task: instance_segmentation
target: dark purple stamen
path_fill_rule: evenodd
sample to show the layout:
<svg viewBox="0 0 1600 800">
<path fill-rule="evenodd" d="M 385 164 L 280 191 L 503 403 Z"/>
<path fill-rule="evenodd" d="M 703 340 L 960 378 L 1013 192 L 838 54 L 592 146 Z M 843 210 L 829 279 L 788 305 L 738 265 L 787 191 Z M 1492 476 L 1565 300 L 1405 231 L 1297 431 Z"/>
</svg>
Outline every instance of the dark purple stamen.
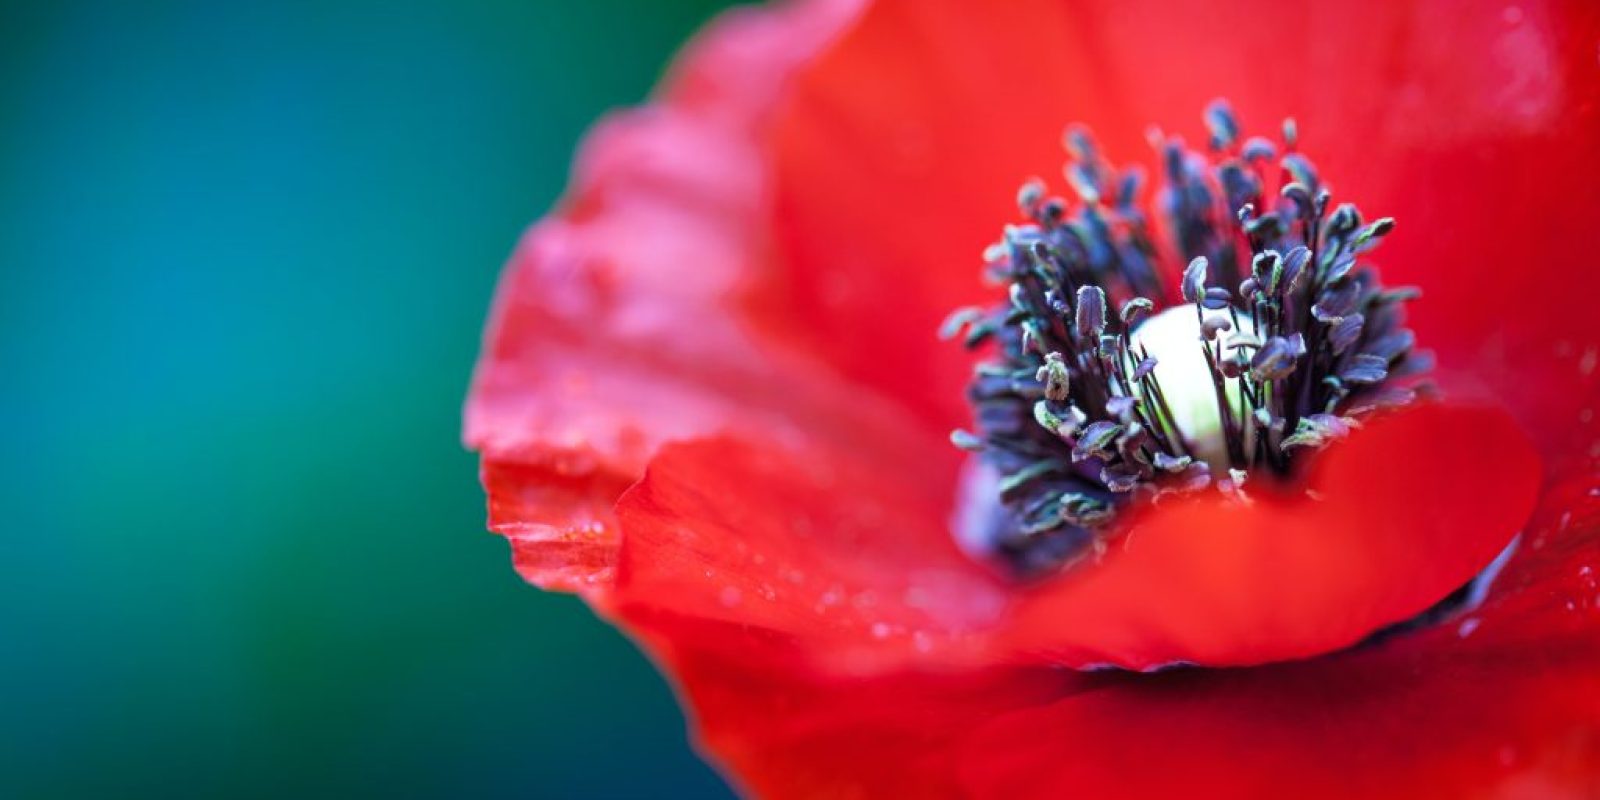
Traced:
<svg viewBox="0 0 1600 800">
<path fill-rule="evenodd" d="M 1196 388 L 1163 386 L 1140 329 L 1168 300 L 1149 226 L 1137 204 L 1139 172 L 1111 169 L 1083 128 L 1069 128 L 1067 176 L 1080 202 L 1049 196 L 1040 180 L 1026 183 L 1016 197 L 1027 224 L 1012 226 L 986 252 L 987 274 L 1008 286 L 1009 302 L 993 310 L 965 309 L 952 315 L 943 333 L 963 336 L 968 348 L 995 342 L 998 357 L 979 366 L 967 391 L 975 413 L 975 431 L 952 434 L 957 446 L 974 452 L 995 480 L 1000 506 L 974 538 L 1021 574 L 1046 570 L 1098 543 L 1119 507 L 1135 497 L 1150 500 L 1215 484 L 1236 492 L 1246 469 L 1284 475 L 1295 471 L 1298 454 L 1346 435 L 1362 415 L 1415 400 L 1411 379 L 1428 368 L 1403 322 L 1403 303 L 1419 295 L 1415 289 L 1385 290 L 1364 258 L 1395 226 L 1389 218 L 1368 222 L 1348 203 L 1329 211 L 1330 195 L 1297 145 L 1293 122 L 1285 123 L 1281 145 L 1256 136 L 1242 141 L 1235 116 L 1220 100 L 1205 111 L 1211 144 L 1206 154 L 1186 149 L 1176 137 L 1158 140 L 1166 183 L 1157 197 L 1177 249 L 1189 265 L 1175 278 L 1182 301 L 1195 305 L 1196 340 L 1215 401 L 1223 461 L 1201 457 L 1207 446 L 1181 427 L 1170 392 Z M 1214 466 L 1231 473 L 1214 480 Z"/>
</svg>

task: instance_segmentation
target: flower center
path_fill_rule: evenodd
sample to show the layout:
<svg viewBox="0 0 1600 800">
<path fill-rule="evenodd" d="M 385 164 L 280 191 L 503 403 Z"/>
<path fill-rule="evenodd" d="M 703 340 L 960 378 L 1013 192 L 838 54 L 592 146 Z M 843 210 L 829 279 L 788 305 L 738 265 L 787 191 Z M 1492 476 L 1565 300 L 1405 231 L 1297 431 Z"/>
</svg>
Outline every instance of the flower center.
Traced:
<svg viewBox="0 0 1600 800">
<path fill-rule="evenodd" d="M 1165 184 L 1156 198 L 1174 248 L 1188 267 L 1164 269 L 1139 199 L 1140 172 L 1112 170 L 1083 129 L 1068 129 L 1066 175 L 1079 200 L 1048 196 L 1041 180 L 1028 181 L 1017 194 L 1026 223 L 1006 227 L 1003 238 L 985 251 L 986 273 L 1008 289 L 1008 301 L 994 309 L 962 309 L 946 322 L 946 336 L 963 334 L 969 348 L 995 343 L 996 357 L 979 365 L 967 391 L 975 413 L 975 430 L 952 433 L 955 444 L 974 453 L 985 489 L 967 488 L 972 501 L 995 506 L 993 514 L 965 514 L 980 529 L 961 531 L 962 544 L 999 558 L 1022 575 L 1052 568 L 1114 533 L 1117 513 L 1130 503 L 1211 488 L 1239 495 L 1248 475 L 1292 476 L 1303 453 L 1341 437 L 1368 414 L 1415 400 L 1428 362 L 1403 325 L 1403 303 L 1419 295 L 1415 289 L 1385 290 L 1365 258 L 1395 226 L 1390 218 L 1367 222 L 1352 204 L 1333 209 L 1312 163 L 1298 151 L 1294 123 L 1285 122 L 1280 143 L 1257 137 L 1242 141 L 1232 112 L 1219 100 L 1205 114 L 1212 138 L 1205 153 L 1189 150 L 1177 137 L 1152 136 L 1163 160 Z"/>
<path fill-rule="evenodd" d="M 1193 303 L 1163 310 L 1140 323 L 1132 332 L 1132 346 L 1147 352 L 1156 362 L 1152 376 L 1164 390 L 1167 407 L 1180 441 L 1185 443 L 1194 459 L 1205 463 L 1211 474 L 1222 474 L 1230 468 L 1228 443 L 1208 364 L 1196 351 L 1195 343 L 1204 340 L 1204 310 Z M 1240 378 L 1225 378 L 1224 386 L 1230 406 L 1236 406 L 1240 399 Z M 1253 335 L 1253 320 L 1247 315 L 1240 314 L 1240 329 L 1247 335 Z"/>
</svg>

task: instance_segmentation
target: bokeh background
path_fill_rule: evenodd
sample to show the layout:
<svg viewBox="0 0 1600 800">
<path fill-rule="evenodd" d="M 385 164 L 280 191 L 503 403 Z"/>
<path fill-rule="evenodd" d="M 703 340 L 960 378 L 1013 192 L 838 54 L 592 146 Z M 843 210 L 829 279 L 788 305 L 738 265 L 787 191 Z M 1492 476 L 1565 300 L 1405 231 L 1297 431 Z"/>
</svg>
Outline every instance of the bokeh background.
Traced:
<svg viewBox="0 0 1600 800">
<path fill-rule="evenodd" d="M 717 9 L 712 1 L 261 0 L 165 1 L 6 0 L 0 4 L 0 408 L 5 444 L 0 483 L 0 797 L 275 796 L 498 797 L 727 796 L 723 783 L 691 754 L 669 688 L 632 646 L 570 598 L 544 595 L 514 577 L 504 543 L 485 532 L 474 459 L 458 445 L 459 410 L 495 277 L 521 229 L 556 200 L 580 132 L 605 109 L 642 100 L 676 47 Z"/>
</svg>

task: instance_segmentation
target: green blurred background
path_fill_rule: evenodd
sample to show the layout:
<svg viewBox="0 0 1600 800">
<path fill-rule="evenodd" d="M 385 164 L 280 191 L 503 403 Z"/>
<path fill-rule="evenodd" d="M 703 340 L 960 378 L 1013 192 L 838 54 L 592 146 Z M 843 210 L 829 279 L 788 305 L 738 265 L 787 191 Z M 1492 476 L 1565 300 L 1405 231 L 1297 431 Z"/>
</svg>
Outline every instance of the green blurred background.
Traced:
<svg viewBox="0 0 1600 800">
<path fill-rule="evenodd" d="M 589 0 L 582 2 L 103 2 L 8 0 L 0 5 L 0 395 L 6 443 L 0 490 L 4 580 L 0 582 L 0 797 L 369 795 L 482 797 L 719 796 L 727 789 L 690 753 L 670 690 L 630 645 L 571 598 L 540 594 L 514 577 L 504 543 L 485 532 L 473 458 L 458 446 L 459 409 L 494 280 L 519 231 L 557 198 L 578 135 L 604 109 L 641 100 L 676 46 L 715 11 L 715 1 Z"/>
</svg>

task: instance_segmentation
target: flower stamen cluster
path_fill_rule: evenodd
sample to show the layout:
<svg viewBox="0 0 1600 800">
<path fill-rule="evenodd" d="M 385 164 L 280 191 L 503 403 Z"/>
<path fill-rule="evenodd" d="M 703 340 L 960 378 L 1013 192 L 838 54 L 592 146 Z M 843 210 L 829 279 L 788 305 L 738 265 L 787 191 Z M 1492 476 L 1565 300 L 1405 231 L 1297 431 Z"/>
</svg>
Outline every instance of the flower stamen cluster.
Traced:
<svg viewBox="0 0 1600 800">
<path fill-rule="evenodd" d="M 951 434 L 957 446 L 975 452 L 999 477 L 997 491 L 1007 522 L 994 528 L 991 549 L 1032 565 L 1044 542 L 1066 558 L 1083 547 L 1061 548 L 1060 541 L 1097 543 L 1125 503 L 1214 487 L 1236 494 L 1249 474 L 1291 475 L 1299 454 L 1341 437 L 1369 413 L 1414 402 L 1430 362 L 1404 324 L 1403 306 L 1418 290 L 1385 288 L 1364 257 L 1394 229 L 1389 217 L 1368 222 L 1350 203 L 1329 210 L 1331 195 L 1298 147 L 1294 123 L 1286 121 L 1279 144 L 1258 136 L 1241 141 L 1237 121 L 1220 100 L 1205 113 L 1211 136 L 1206 152 L 1190 151 L 1179 138 L 1152 136 L 1163 160 L 1165 184 L 1157 198 L 1175 248 L 1189 263 L 1175 282 L 1185 307 L 1170 308 L 1150 225 L 1138 205 L 1140 172 L 1112 170 L 1083 129 L 1068 130 L 1066 176 L 1079 202 L 1048 196 L 1041 180 L 1028 181 L 1017 196 L 1026 224 L 1011 226 L 985 254 L 987 276 L 1008 288 L 1008 302 L 995 309 L 964 309 L 952 315 L 943 334 L 963 337 L 969 348 L 996 342 L 999 357 L 978 366 L 967 392 L 975 411 L 975 430 Z"/>
</svg>

